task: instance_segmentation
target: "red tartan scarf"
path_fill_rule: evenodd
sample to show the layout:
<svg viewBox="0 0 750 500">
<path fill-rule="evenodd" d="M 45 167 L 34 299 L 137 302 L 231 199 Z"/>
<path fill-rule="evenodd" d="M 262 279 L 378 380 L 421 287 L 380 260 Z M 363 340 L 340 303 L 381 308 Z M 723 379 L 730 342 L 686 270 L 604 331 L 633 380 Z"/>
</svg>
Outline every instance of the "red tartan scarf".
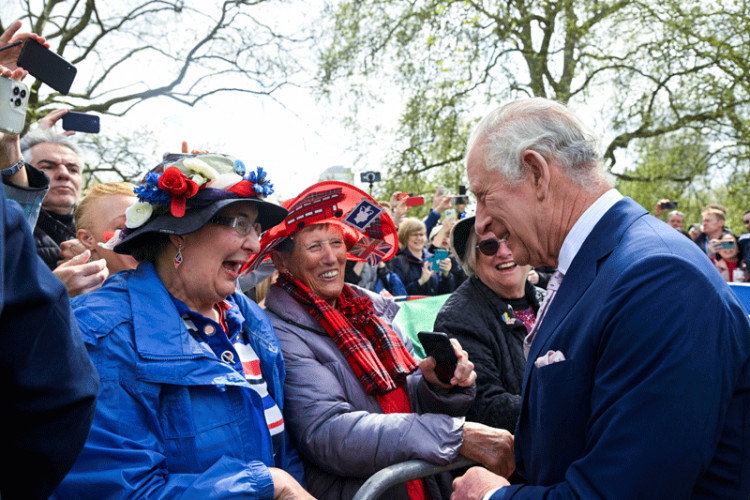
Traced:
<svg viewBox="0 0 750 500">
<path fill-rule="evenodd" d="M 374 313 L 373 304 L 370 298 L 357 295 L 350 286 L 345 284 L 341 294 L 336 301 L 336 308 L 333 307 L 290 274 L 282 273 L 275 284 L 285 290 L 315 318 L 334 341 L 346 359 L 367 392 L 371 394 L 383 395 L 404 384 L 407 375 L 419 367 L 396 333 Z"/>
</svg>

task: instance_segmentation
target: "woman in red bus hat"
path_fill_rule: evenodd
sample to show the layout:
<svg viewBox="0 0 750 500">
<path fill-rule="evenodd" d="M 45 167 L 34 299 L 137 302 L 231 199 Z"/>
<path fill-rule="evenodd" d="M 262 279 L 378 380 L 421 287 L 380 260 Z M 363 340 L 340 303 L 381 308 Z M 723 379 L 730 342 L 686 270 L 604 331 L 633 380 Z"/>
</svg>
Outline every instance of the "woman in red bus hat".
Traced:
<svg viewBox="0 0 750 500">
<path fill-rule="evenodd" d="M 389 215 L 366 193 L 345 183 L 330 181 L 316 184 L 283 205 L 290 211 L 284 222 L 263 235 L 261 255 L 270 254 L 281 276 L 266 296 L 267 311 L 281 343 L 287 376 L 285 383 L 286 404 L 285 421 L 306 464 L 306 480 L 310 493 L 321 499 L 351 499 L 367 477 L 384 467 L 410 459 L 422 459 L 437 464 L 447 464 L 462 454 L 481 462 L 490 463 L 491 450 L 476 448 L 479 432 L 494 436 L 506 453 L 513 446 L 510 434 L 476 424 L 464 424 L 463 415 L 473 399 L 476 375 L 472 364 L 457 342 L 452 344 L 459 362 L 449 383 L 441 383 L 435 373 L 435 360 L 430 357 L 418 364 L 413 357 L 411 345 L 392 322 L 399 306 L 391 300 L 344 282 L 344 268 L 347 258 L 376 262 L 393 256 L 397 248 L 396 230 Z M 384 495 L 390 499 L 446 498 L 450 493 L 451 476 L 446 474 L 397 486 Z"/>
</svg>

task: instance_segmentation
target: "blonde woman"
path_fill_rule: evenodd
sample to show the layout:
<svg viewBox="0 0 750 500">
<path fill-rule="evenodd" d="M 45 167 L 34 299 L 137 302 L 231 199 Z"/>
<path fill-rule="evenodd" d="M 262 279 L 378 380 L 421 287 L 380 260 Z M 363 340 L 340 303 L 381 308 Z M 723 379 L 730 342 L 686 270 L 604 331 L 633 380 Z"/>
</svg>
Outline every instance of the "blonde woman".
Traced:
<svg viewBox="0 0 750 500">
<path fill-rule="evenodd" d="M 74 217 L 77 238 L 82 246 L 90 251 L 91 259 L 104 259 L 110 275 L 123 270 L 135 269 L 138 263 L 131 255 L 118 254 L 101 246 L 114 235 L 115 231 L 124 229 L 126 219 L 125 212 L 138 200 L 133 191 L 135 186 L 127 182 L 112 182 L 108 183 L 97 184 L 90 188 L 76 209 Z"/>
<path fill-rule="evenodd" d="M 434 270 L 433 262 L 430 260 L 433 256 L 425 247 L 427 240 L 426 228 L 424 223 L 418 219 L 410 217 L 403 219 L 398 229 L 399 251 L 395 258 L 390 262 L 393 270 L 402 281 L 409 295 L 424 295 L 431 296 L 449 293 L 454 289 L 454 278 L 451 272 L 452 263 L 449 257 L 443 259 L 437 263 L 438 270 Z"/>
</svg>

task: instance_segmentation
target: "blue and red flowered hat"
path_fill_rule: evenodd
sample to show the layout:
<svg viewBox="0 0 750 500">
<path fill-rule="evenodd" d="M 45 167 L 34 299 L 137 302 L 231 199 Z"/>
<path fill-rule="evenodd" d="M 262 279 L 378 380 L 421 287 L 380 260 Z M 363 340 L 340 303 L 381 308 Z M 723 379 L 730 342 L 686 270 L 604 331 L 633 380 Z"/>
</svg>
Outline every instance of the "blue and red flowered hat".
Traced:
<svg viewBox="0 0 750 500">
<path fill-rule="evenodd" d="M 250 172 L 242 161 L 227 155 L 215 154 L 181 155 L 163 162 L 148 172 L 134 191 L 139 201 L 126 211 L 126 227 L 106 243 L 118 253 L 128 254 L 156 233 L 181 235 L 193 232 L 201 228 L 222 208 L 240 202 L 252 202 L 258 210 L 257 222 L 266 230 L 281 222 L 287 214 L 287 210 L 276 204 L 263 199 L 273 193 L 273 187 L 261 166 Z"/>
</svg>

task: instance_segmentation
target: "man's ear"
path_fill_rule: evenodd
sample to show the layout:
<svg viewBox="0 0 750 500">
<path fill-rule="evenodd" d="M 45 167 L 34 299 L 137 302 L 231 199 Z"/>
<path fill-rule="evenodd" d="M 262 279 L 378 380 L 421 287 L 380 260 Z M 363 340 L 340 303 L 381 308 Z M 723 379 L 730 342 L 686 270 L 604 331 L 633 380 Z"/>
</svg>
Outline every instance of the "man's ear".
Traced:
<svg viewBox="0 0 750 500">
<path fill-rule="evenodd" d="M 287 271 L 287 267 L 285 264 L 285 255 L 281 252 L 275 250 L 271 252 L 271 258 L 278 272 L 282 273 Z"/>
<path fill-rule="evenodd" d="M 91 232 L 87 229 L 82 228 L 77 230 L 76 237 L 81 243 L 86 248 L 92 251 L 97 248 L 97 243 Z"/>
<path fill-rule="evenodd" d="M 551 178 L 550 165 L 537 151 L 527 150 L 521 154 L 521 161 L 528 171 L 534 187 L 538 201 L 544 200 L 547 196 Z"/>
</svg>

